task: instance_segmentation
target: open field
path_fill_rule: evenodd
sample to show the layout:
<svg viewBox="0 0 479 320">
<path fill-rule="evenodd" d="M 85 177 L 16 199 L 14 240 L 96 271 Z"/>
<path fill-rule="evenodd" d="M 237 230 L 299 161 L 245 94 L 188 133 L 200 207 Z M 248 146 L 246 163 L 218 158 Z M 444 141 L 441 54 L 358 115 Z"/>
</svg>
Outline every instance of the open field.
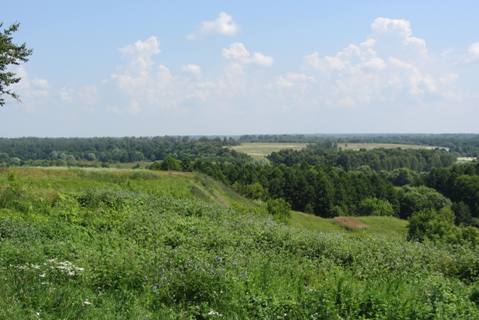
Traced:
<svg viewBox="0 0 479 320">
<path fill-rule="evenodd" d="M 369 150 L 382 148 L 387 149 L 393 149 L 397 148 L 404 149 L 424 149 L 431 150 L 439 148 L 440 149 L 448 150 L 448 148 L 443 147 L 429 146 L 425 145 L 403 144 L 378 143 L 377 143 L 338 143 L 338 148 L 342 150 L 353 150 L 355 151 L 363 149 Z"/>
<path fill-rule="evenodd" d="M 296 227 L 318 232 L 341 232 L 348 231 L 359 234 L 365 234 L 373 236 L 379 236 L 404 240 L 406 238 L 407 228 L 407 221 L 392 217 L 373 216 L 365 217 L 338 217 L 335 219 L 324 218 L 313 215 L 295 211 L 292 211 L 292 215 L 290 221 L 290 225 Z M 357 221 L 360 228 L 349 227 L 348 221 Z M 346 224 L 344 222 L 346 218 Z"/>
<path fill-rule="evenodd" d="M 0 293 L 0 319 L 451 319 L 479 319 L 479 310 L 475 302 L 475 282 L 479 277 L 479 255 L 477 250 L 465 248 L 458 249 L 404 241 L 406 221 L 387 217 L 353 217 L 368 227 L 361 230 L 348 231 L 332 219 L 326 219 L 295 212 L 288 223 L 279 222 L 266 212 L 263 204 L 245 199 L 226 186 L 201 174 L 117 169 L 16 168 L 0 170 L 0 278 L 2 282 Z"/>
<path fill-rule="evenodd" d="M 332 219 L 323 218 L 317 216 L 296 211 L 292 211 L 290 221 L 290 225 L 294 227 L 319 232 L 340 232 L 345 230 Z"/>
<path fill-rule="evenodd" d="M 457 162 L 462 163 L 467 163 L 475 161 L 479 160 L 478 159 L 477 157 L 458 157 L 457 160 Z"/>
<path fill-rule="evenodd" d="M 271 153 L 279 151 L 285 149 L 300 150 L 306 147 L 307 143 L 243 143 L 238 146 L 234 146 L 231 148 L 239 152 L 245 153 L 257 160 L 262 160 Z"/>
</svg>

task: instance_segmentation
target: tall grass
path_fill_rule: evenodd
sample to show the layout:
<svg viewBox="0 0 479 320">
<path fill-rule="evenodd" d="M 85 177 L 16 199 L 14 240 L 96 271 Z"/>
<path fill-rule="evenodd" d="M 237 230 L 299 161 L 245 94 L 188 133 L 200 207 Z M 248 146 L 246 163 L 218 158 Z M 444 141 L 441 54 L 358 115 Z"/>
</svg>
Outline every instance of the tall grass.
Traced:
<svg viewBox="0 0 479 320">
<path fill-rule="evenodd" d="M 207 190 L 192 177 L 154 178 L 133 178 L 128 174 L 118 181 L 106 174 L 93 176 L 80 174 L 24 172 L 20 170 L 14 182 L 6 178 L 7 172 L 1 172 L 0 211 L 0 319 L 475 319 L 479 318 L 478 300 L 479 255 L 477 251 L 460 247 L 440 247 L 429 244 L 410 243 L 396 238 L 364 233 L 354 234 L 339 231 L 324 233 L 276 222 L 260 207 L 238 197 L 228 198 L 229 191 L 216 184 L 214 190 Z M 127 179 L 134 182 L 130 188 L 116 187 Z M 206 197 L 207 192 L 221 196 L 230 206 L 212 196 Z"/>
</svg>

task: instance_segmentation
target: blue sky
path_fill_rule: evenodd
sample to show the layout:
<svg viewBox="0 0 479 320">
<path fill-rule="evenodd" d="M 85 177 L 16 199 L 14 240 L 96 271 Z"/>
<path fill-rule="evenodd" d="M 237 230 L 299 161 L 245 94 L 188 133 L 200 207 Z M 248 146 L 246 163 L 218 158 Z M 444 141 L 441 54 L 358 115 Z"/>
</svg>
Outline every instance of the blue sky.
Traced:
<svg viewBox="0 0 479 320">
<path fill-rule="evenodd" d="M 35 50 L 30 62 L 16 70 L 25 78 L 16 88 L 22 97 L 22 104 L 11 100 L 0 112 L 0 136 L 103 136 L 197 134 L 385 132 L 478 132 L 479 100 L 479 26 L 477 22 L 478 3 L 474 1 L 248 1 L 20 1 L 3 0 L 0 20 L 7 24 L 17 21 L 22 25 L 17 37 Z"/>
</svg>

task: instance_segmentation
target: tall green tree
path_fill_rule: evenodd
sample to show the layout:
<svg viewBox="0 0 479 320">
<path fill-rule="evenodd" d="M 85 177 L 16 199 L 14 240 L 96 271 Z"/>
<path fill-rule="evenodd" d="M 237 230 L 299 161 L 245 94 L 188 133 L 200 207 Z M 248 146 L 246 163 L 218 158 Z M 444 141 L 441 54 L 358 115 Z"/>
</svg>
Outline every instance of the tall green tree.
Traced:
<svg viewBox="0 0 479 320">
<path fill-rule="evenodd" d="M 15 72 L 11 71 L 11 67 L 27 61 L 29 57 L 32 53 L 32 49 L 27 48 L 26 43 L 18 44 L 14 43 L 13 38 L 13 34 L 19 29 L 19 24 L 15 23 L 8 27 L 2 30 L 3 23 L 0 23 L 0 107 L 5 104 L 5 95 L 10 96 L 18 100 L 19 96 L 11 89 L 12 85 L 19 82 L 21 79 Z"/>
</svg>

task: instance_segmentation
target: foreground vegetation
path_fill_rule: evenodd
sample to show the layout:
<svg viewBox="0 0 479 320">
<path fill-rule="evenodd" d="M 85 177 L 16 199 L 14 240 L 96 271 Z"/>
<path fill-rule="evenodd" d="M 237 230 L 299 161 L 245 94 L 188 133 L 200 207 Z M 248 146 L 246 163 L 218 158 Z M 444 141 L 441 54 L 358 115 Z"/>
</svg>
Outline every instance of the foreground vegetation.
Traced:
<svg viewBox="0 0 479 320">
<path fill-rule="evenodd" d="M 281 222 L 269 215 L 262 202 L 252 202 L 237 195 L 224 185 L 200 174 L 132 170 L 70 169 L 43 169 L 2 169 L 0 176 L 0 276 L 2 280 L 0 295 L 0 318 L 15 319 L 286 319 L 471 319 L 479 317 L 479 253 L 475 248 L 405 241 L 404 225 L 397 227 L 394 218 L 386 218 L 376 222 L 382 232 L 374 232 L 372 217 L 362 221 L 371 226 L 364 230 L 348 232 L 341 228 L 303 228 L 292 221 Z"/>
</svg>

